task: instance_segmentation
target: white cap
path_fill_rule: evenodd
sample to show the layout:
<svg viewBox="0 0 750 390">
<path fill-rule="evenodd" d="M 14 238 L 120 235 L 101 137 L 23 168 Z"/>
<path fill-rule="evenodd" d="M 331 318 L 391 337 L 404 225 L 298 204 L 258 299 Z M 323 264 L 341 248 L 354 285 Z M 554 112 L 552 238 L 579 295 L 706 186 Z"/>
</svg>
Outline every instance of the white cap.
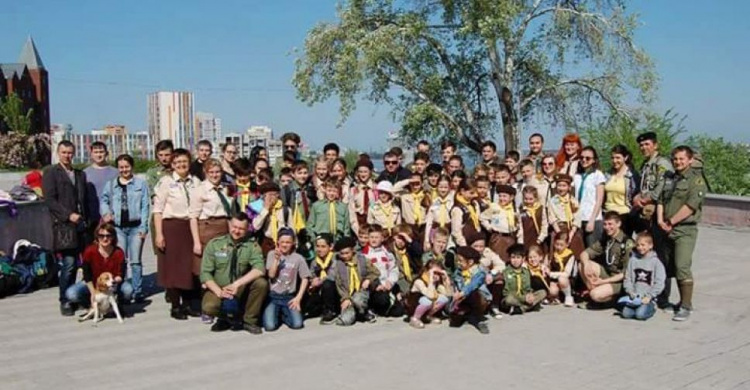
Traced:
<svg viewBox="0 0 750 390">
<path fill-rule="evenodd" d="M 376 189 L 377 191 L 382 192 L 386 192 L 392 194 L 394 193 L 394 188 L 392 183 L 388 181 L 382 181 L 377 184 Z"/>
</svg>

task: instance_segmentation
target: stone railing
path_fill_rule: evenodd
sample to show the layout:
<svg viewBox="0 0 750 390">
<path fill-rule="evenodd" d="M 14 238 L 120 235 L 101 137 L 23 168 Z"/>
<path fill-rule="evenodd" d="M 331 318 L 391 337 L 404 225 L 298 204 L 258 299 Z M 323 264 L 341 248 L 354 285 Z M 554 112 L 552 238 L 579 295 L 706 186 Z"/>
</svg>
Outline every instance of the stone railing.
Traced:
<svg viewBox="0 0 750 390">
<path fill-rule="evenodd" d="M 750 229 L 750 197 L 731 196 L 727 195 L 708 194 L 705 199 L 702 218 L 702 223 L 707 225 L 718 226 L 741 229 Z"/>
</svg>

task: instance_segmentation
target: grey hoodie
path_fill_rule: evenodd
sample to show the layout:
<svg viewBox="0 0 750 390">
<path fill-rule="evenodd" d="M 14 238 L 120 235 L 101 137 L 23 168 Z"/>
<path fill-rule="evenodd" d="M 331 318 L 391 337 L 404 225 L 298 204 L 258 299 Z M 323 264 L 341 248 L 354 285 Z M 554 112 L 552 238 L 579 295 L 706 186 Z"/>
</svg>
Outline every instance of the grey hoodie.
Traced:
<svg viewBox="0 0 750 390">
<path fill-rule="evenodd" d="M 642 298 L 648 296 L 655 299 L 664 289 L 666 276 L 664 267 L 653 250 L 641 257 L 634 249 L 629 260 L 623 286 L 627 294 L 638 296 Z"/>
</svg>

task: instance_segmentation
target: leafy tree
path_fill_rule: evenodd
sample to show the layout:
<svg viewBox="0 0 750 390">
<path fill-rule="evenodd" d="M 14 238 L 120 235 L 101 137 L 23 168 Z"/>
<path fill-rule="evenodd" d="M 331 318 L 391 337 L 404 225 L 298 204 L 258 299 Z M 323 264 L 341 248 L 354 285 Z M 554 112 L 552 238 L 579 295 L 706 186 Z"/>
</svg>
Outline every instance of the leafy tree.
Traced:
<svg viewBox="0 0 750 390">
<path fill-rule="evenodd" d="M 29 109 L 25 114 L 23 111 L 23 102 L 14 91 L 0 102 L 0 119 L 3 120 L 10 131 L 21 134 L 30 134 L 31 128 L 31 118 L 33 114 L 33 109 Z"/>
<path fill-rule="evenodd" d="M 726 141 L 722 138 L 713 138 L 703 134 L 689 137 L 686 142 L 699 154 L 698 158 L 703 162 L 704 170 L 712 192 L 722 194 L 729 194 L 743 196 L 750 195 L 750 146 L 746 144 L 734 143 Z"/>
<path fill-rule="evenodd" d="M 626 12 L 626 0 L 346 0 L 338 7 L 338 20 L 334 23 L 320 23 L 308 32 L 302 55 L 297 60 L 293 83 L 301 100 L 311 105 L 336 96 L 340 101 L 341 125 L 355 108 L 358 97 L 392 106 L 394 119 L 401 121 L 403 135 L 411 139 L 445 137 L 456 139 L 478 151 L 480 142 L 502 128 L 506 149 L 519 149 L 522 124 L 545 123 L 576 129 L 600 114 L 630 115 L 622 103 L 627 93 L 647 103 L 653 98 L 656 81 L 652 60 L 634 43 L 634 32 L 638 22 L 637 15 Z M 511 98 L 503 101 L 504 87 Z"/>
<path fill-rule="evenodd" d="M 681 117 L 669 109 L 664 115 L 649 113 L 639 116 L 626 117 L 620 116 L 614 116 L 607 120 L 599 120 L 585 127 L 581 133 L 585 145 L 593 146 L 598 152 L 603 171 L 608 171 L 611 166 L 609 152 L 613 146 L 621 144 L 627 147 L 633 155 L 633 166 L 639 170 L 645 158 L 640 154 L 638 144 L 636 140 L 639 135 L 648 131 L 656 132 L 659 148 L 659 153 L 665 156 L 669 156 L 672 150 L 677 144 L 678 137 L 686 132 L 683 124 L 685 117 Z"/>
</svg>

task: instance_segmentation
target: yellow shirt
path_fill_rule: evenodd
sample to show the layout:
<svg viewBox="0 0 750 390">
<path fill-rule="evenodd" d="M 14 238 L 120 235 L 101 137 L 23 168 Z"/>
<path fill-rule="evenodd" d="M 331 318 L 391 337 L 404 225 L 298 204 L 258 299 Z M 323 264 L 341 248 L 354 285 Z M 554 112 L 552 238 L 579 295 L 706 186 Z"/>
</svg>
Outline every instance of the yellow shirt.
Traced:
<svg viewBox="0 0 750 390">
<path fill-rule="evenodd" d="M 620 177 L 613 175 L 606 181 L 604 189 L 605 191 L 605 202 L 603 207 L 605 211 L 614 211 L 620 214 L 624 214 L 630 211 L 626 202 L 626 181 L 624 177 Z"/>
</svg>

